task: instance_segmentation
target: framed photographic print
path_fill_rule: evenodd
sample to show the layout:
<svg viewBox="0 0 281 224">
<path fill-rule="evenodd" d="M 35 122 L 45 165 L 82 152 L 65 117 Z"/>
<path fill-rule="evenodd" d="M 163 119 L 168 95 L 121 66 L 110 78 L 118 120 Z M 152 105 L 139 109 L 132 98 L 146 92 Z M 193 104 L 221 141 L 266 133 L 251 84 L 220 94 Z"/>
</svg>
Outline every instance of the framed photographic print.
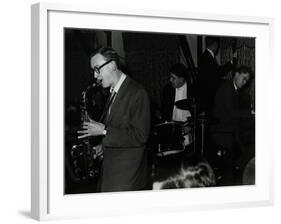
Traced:
<svg viewBox="0 0 281 224">
<path fill-rule="evenodd" d="M 204 14 L 197 13 L 94 8 L 82 6 L 39 3 L 32 6 L 32 194 L 31 205 L 32 217 L 39 220 L 66 218 L 95 217 L 157 212 L 170 212 L 194 209 L 272 205 L 273 197 L 272 184 L 273 180 L 272 149 L 266 129 L 270 120 L 267 91 L 270 87 L 270 82 L 273 41 L 272 37 L 273 20 L 269 18 Z"/>
</svg>

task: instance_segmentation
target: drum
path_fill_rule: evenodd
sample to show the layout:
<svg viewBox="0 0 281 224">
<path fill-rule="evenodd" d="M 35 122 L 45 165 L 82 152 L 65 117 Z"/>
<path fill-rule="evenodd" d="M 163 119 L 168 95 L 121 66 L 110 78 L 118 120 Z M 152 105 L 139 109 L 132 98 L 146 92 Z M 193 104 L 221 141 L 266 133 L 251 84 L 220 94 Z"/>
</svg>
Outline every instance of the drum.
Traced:
<svg viewBox="0 0 281 224">
<path fill-rule="evenodd" d="M 157 151 L 160 152 L 168 151 L 173 150 L 182 150 L 184 146 L 183 127 L 182 123 L 176 122 L 164 122 L 166 123 L 162 123 L 155 125 L 154 130 L 154 136 L 158 146 Z"/>
</svg>

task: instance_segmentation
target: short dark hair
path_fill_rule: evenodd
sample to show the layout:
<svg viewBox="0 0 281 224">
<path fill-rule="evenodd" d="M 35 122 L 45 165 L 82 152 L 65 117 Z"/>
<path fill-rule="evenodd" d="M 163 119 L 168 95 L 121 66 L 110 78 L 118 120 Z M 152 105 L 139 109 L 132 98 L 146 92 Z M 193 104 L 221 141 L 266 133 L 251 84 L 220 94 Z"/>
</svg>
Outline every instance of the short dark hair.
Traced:
<svg viewBox="0 0 281 224">
<path fill-rule="evenodd" d="M 186 79 L 188 75 L 188 71 L 186 67 L 181 63 L 177 63 L 173 65 L 170 69 L 170 73 L 172 73 L 176 75 L 178 77 L 184 77 L 182 78 Z"/>
<path fill-rule="evenodd" d="M 247 66 L 243 65 L 240 66 L 235 69 L 235 72 L 238 72 L 239 74 L 244 73 L 248 73 L 251 77 L 252 75 L 251 69 Z"/>
<path fill-rule="evenodd" d="M 100 47 L 96 49 L 95 49 L 93 53 L 90 55 L 90 59 L 97 54 L 100 54 L 108 60 L 112 60 L 115 61 L 116 65 L 119 70 L 120 66 L 120 56 L 118 54 L 113 48 L 109 47 Z"/>
</svg>

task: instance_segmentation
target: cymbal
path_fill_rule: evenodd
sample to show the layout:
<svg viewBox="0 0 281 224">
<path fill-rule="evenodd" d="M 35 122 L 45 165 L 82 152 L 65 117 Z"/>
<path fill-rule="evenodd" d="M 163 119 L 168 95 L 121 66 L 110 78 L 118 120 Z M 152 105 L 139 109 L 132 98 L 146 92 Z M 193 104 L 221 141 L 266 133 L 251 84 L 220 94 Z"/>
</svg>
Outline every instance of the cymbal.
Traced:
<svg viewBox="0 0 281 224">
<path fill-rule="evenodd" d="M 191 109 L 194 104 L 194 100 L 191 98 L 187 99 L 179 100 L 175 102 L 175 106 L 179 109 L 183 110 L 187 110 Z"/>
<path fill-rule="evenodd" d="M 182 124 L 180 122 L 170 121 L 169 122 L 165 122 L 161 123 L 155 125 L 154 127 L 160 127 L 167 126 L 165 127 L 170 126 L 179 126 Z"/>
</svg>

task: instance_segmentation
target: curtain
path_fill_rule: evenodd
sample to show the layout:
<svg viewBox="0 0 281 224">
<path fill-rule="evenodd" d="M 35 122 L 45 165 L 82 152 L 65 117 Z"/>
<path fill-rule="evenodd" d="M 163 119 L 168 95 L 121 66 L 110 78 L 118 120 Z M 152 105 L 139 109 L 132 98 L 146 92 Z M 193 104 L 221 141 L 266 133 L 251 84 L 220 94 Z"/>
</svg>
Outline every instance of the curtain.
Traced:
<svg viewBox="0 0 281 224">
<path fill-rule="evenodd" d="M 135 80 L 143 85 L 147 90 L 150 96 L 153 105 L 151 106 L 157 107 L 160 105 L 163 88 L 169 81 L 169 70 L 171 66 L 175 63 L 179 62 L 180 58 L 180 47 L 178 39 L 176 35 L 163 34 L 147 33 L 133 33 L 125 32 L 123 34 L 126 68 L 130 76 Z"/>
</svg>

